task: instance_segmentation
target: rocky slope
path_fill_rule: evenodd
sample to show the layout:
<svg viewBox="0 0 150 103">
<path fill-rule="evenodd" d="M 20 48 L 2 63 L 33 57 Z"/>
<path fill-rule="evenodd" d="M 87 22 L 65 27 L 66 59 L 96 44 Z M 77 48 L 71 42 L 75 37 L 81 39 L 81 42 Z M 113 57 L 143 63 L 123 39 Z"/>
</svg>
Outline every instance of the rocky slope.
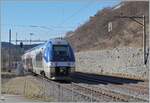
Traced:
<svg viewBox="0 0 150 103">
<path fill-rule="evenodd" d="M 149 5 L 148 1 L 128 1 L 130 2 L 124 1 L 126 2 L 123 2 L 118 5 L 111 8 L 105 8 L 102 10 L 98 12 L 92 17 L 90 17 L 89 21 L 79 27 L 74 31 L 70 32 L 70 36 L 68 32 L 66 38 L 68 39 L 75 49 L 77 51 L 96 50 L 100 50 L 109 48 L 122 47 L 122 46 L 129 47 L 142 47 L 143 45 L 143 30 L 141 25 L 132 20 L 128 18 L 129 19 L 123 18 L 125 19 L 118 18 L 115 16 L 140 16 L 145 15 L 146 17 L 147 37 L 148 35 L 148 25 L 149 19 L 148 21 L 149 15 Z M 110 32 L 108 32 L 108 23 L 111 22 L 112 22 L 112 31 Z M 138 20 L 140 22 L 142 22 L 143 21 L 139 19 L 135 19 Z"/>
</svg>

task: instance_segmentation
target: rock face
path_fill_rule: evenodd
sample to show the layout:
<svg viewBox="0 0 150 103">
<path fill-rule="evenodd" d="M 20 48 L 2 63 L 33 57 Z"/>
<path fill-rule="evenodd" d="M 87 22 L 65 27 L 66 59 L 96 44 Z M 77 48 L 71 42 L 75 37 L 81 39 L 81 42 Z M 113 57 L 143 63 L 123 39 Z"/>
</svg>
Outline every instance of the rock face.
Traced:
<svg viewBox="0 0 150 103">
<path fill-rule="evenodd" d="M 80 52 L 76 53 L 76 70 L 82 72 L 94 73 L 99 74 L 107 74 L 124 75 L 122 76 L 127 75 L 127 76 L 135 78 L 148 79 L 148 66 L 144 66 L 143 63 L 143 49 L 141 48 L 133 48 L 129 47 L 127 48 L 123 47 L 125 48 L 119 48 L 103 50 Z"/>
</svg>

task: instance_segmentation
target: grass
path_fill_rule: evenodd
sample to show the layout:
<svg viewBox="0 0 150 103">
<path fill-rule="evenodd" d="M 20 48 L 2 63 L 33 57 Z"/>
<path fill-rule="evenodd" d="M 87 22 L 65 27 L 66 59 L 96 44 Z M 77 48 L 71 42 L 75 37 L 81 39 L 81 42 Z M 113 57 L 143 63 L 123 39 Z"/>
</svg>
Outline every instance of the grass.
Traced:
<svg viewBox="0 0 150 103">
<path fill-rule="evenodd" d="M 53 101 L 53 98 L 49 96 L 43 95 L 43 89 L 45 89 L 41 87 L 43 86 L 36 80 L 34 78 L 30 76 L 23 76 L 21 77 L 16 77 L 11 79 L 7 82 L 3 84 L 2 85 L 2 93 L 9 94 L 16 94 L 23 95 L 28 98 L 30 99 L 42 101 L 48 102 Z"/>
</svg>

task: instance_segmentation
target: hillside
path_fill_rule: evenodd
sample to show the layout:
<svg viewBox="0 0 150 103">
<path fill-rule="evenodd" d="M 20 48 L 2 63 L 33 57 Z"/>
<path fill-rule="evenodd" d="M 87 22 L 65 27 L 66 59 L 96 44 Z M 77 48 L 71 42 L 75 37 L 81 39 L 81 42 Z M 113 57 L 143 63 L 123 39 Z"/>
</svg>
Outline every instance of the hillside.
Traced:
<svg viewBox="0 0 150 103">
<path fill-rule="evenodd" d="M 149 15 L 149 5 L 148 1 L 128 1 L 130 2 L 125 1 L 127 2 L 122 2 L 116 6 L 115 6 L 111 8 L 104 8 L 103 10 L 99 11 L 84 24 L 79 27 L 74 31 L 72 31 L 68 32 L 65 38 L 68 39 L 75 49 L 77 51 L 96 50 L 100 50 L 109 48 L 124 47 L 122 46 L 133 47 L 142 47 L 143 39 L 143 30 L 141 25 L 132 20 L 128 18 L 118 18 L 115 16 L 140 16 L 145 15 L 146 17 L 146 28 L 147 36 L 149 33 L 148 29 L 149 24 L 148 26 L 149 19 L 148 21 Z M 112 31 L 110 32 L 108 32 L 108 22 L 112 21 Z M 138 20 L 139 22 L 143 22 L 142 21 L 141 19 L 135 19 Z"/>
</svg>

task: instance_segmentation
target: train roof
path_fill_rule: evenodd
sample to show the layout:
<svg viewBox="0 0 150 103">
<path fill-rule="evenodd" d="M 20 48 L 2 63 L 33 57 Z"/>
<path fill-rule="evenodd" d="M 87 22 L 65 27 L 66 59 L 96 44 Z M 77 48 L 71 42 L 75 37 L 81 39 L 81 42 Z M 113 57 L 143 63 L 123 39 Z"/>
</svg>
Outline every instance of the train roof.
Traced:
<svg viewBox="0 0 150 103">
<path fill-rule="evenodd" d="M 32 51 L 38 48 L 41 48 L 48 43 L 51 43 L 52 45 L 61 44 L 59 45 L 63 44 L 61 45 L 67 45 L 68 44 L 67 40 L 60 38 L 56 38 L 54 39 L 49 39 L 48 41 L 37 46 L 32 48 L 32 49 L 26 51 L 25 53 L 31 52 Z"/>
<path fill-rule="evenodd" d="M 67 40 L 59 38 L 55 38 L 57 39 L 51 39 L 47 42 L 51 42 L 53 45 L 58 44 L 68 44 Z"/>
</svg>

